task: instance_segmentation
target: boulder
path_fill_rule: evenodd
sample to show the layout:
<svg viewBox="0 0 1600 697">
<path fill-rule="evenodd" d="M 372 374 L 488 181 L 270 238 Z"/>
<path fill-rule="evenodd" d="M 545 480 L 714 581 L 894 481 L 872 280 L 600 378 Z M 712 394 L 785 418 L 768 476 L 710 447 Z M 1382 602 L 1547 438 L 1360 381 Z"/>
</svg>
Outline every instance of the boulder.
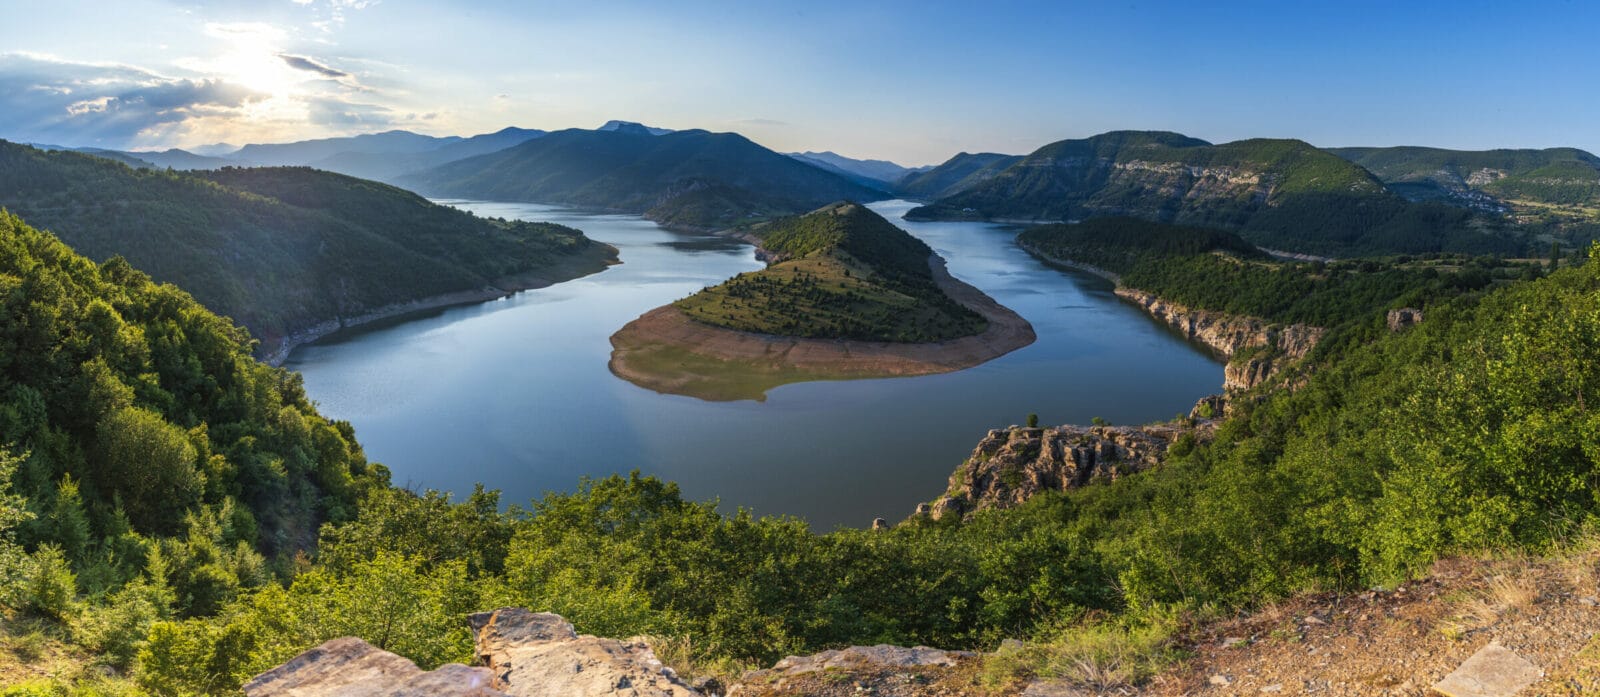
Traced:
<svg viewBox="0 0 1600 697">
<path fill-rule="evenodd" d="M 407 659 L 377 648 L 358 638 L 345 637 L 328 641 L 249 681 L 243 688 L 247 697 L 495 697 L 506 694 L 491 687 L 493 676 L 489 670 L 450 663 L 433 671 L 423 671 Z"/>
<path fill-rule="evenodd" d="M 558 615 L 533 612 L 519 608 L 506 608 L 472 615 L 467 619 L 476 636 L 475 649 L 479 662 L 488 667 L 493 687 L 512 697 L 696 697 L 700 695 L 661 663 L 645 643 L 577 635 L 572 626 Z"/>
</svg>

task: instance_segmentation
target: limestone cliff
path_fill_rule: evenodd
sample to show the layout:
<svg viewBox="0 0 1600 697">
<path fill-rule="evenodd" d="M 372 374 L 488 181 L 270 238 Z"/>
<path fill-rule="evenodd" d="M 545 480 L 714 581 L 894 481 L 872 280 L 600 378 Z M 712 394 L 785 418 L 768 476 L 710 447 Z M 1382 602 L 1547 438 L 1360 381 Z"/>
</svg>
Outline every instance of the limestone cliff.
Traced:
<svg viewBox="0 0 1600 697">
<path fill-rule="evenodd" d="M 1116 294 L 1142 308 L 1153 317 L 1172 327 L 1189 339 L 1209 347 L 1219 355 L 1231 360 L 1225 371 L 1224 388 L 1230 392 L 1252 389 L 1279 374 L 1285 366 L 1308 355 L 1325 333 L 1323 328 L 1300 324 L 1275 324 L 1262 319 L 1189 308 L 1169 302 L 1143 291 L 1126 287 L 1117 287 Z"/>
<path fill-rule="evenodd" d="M 1209 438 L 1214 422 L 1206 418 L 1189 422 L 1136 426 L 1062 426 L 1051 428 L 1014 427 L 989 431 L 966 461 L 952 475 L 947 493 L 932 503 L 919 506 L 916 513 L 938 520 L 950 515 L 961 516 L 981 509 L 1014 506 L 1041 492 L 1077 488 L 1099 480 L 1111 480 L 1159 465 L 1175 442 L 1187 434 L 1192 438 Z"/>
</svg>

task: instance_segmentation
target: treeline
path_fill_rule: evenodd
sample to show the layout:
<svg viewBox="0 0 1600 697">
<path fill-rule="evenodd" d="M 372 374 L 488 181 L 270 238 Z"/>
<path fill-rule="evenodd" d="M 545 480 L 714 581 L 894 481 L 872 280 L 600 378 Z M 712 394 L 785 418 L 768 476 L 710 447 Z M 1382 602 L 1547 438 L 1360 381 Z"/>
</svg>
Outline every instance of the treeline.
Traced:
<svg viewBox="0 0 1600 697">
<path fill-rule="evenodd" d="M 259 340 L 281 337 L 331 319 L 358 314 L 390 304 L 488 286 L 506 276 L 550 272 L 564 278 L 600 268 L 609 251 L 575 230 L 556 225 L 488 220 L 430 202 L 398 188 L 306 168 L 227 169 L 201 173 L 133 169 L 108 160 L 72 152 L 48 152 L 0 141 L 0 204 L 54 234 L 80 253 L 98 261 L 119 255 L 158 280 L 178 284 L 208 308 L 244 324 Z"/>
<path fill-rule="evenodd" d="M 1233 232 L 1162 224 L 1127 218 L 1093 219 L 1080 224 L 1037 226 L 1018 235 L 1020 245 L 1048 257 L 1086 264 L 1118 273 L 1123 284 L 1188 307 L 1256 317 L 1282 323 L 1301 323 L 1332 329 L 1353 323 L 1381 326 L 1386 310 L 1403 307 L 1425 308 L 1465 293 L 1483 290 L 1498 282 L 1536 278 L 1544 272 L 1538 262 L 1511 263 L 1495 257 L 1442 254 L 1310 262 L 1273 260 Z"/>
</svg>

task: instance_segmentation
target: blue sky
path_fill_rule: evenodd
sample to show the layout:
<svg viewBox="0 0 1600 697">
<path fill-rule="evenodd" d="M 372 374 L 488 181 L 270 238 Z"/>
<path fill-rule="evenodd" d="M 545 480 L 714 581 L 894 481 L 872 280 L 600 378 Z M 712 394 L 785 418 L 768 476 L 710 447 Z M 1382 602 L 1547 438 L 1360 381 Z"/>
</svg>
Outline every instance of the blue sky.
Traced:
<svg viewBox="0 0 1600 697">
<path fill-rule="evenodd" d="M 1595 49 L 1600 9 L 1586 2 L 973 2 L 416 2 L 403 0 L 0 1 L 0 139 L 126 148 L 281 141 L 401 128 L 434 134 L 473 134 L 512 125 L 534 128 L 592 127 L 615 117 L 668 127 L 739 131 L 776 150 L 824 150 L 926 165 L 961 151 L 1025 152 L 1050 141 L 1122 128 L 1168 129 L 1218 142 L 1256 136 L 1298 137 L 1323 146 L 1415 144 L 1462 148 L 1572 146 L 1600 150 L 1600 59 Z"/>
</svg>

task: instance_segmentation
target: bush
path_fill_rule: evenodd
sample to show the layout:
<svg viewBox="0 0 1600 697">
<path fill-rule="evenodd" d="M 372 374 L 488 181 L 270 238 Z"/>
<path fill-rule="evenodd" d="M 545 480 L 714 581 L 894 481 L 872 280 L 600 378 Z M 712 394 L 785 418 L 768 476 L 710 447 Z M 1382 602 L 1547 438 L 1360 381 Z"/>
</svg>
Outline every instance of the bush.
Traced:
<svg viewBox="0 0 1600 697">
<path fill-rule="evenodd" d="M 44 544 L 30 556 L 26 564 L 20 589 L 22 609 L 50 619 L 65 620 L 72 616 L 77 607 L 77 592 L 76 579 L 66 558 L 60 547 L 52 544 Z"/>
</svg>

